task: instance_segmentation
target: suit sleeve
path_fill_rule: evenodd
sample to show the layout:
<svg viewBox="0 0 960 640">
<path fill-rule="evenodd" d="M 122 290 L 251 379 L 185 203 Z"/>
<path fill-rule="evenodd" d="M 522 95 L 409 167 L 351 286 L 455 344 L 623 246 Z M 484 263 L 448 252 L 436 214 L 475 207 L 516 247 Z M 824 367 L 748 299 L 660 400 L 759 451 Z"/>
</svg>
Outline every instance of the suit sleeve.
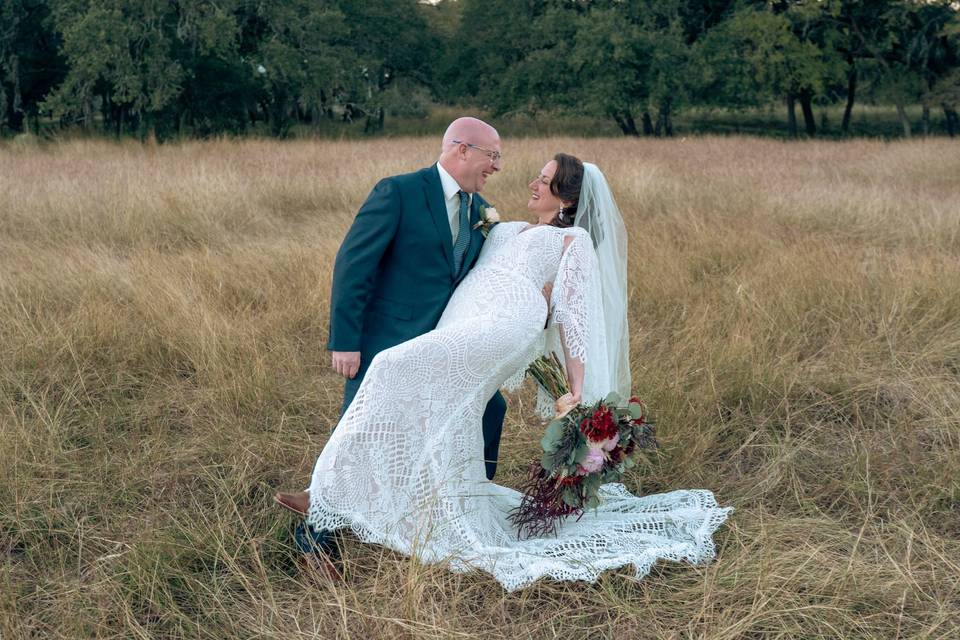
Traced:
<svg viewBox="0 0 960 640">
<path fill-rule="evenodd" d="M 401 205 L 399 190 L 390 178 L 379 181 L 360 209 L 338 251 L 335 262 L 332 282 L 329 337 L 327 347 L 331 351 L 360 351 L 362 327 L 367 306 L 370 300 L 381 260 L 394 238 L 398 228 Z"/>
</svg>

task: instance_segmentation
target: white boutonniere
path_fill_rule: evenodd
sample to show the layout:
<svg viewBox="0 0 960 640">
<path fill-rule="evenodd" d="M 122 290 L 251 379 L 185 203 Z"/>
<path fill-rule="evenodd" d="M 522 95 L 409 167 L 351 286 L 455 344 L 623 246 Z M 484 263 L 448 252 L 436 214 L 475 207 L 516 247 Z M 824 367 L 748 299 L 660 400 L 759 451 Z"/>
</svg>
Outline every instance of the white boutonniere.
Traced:
<svg viewBox="0 0 960 640">
<path fill-rule="evenodd" d="M 493 207 L 480 206 L 480 219 L 473 227 L 473 229 L 480 228 L 484 237 L 486 238 L 491 228 L 500 221 L 499 215 L 496 209 Z"/>
</svg>

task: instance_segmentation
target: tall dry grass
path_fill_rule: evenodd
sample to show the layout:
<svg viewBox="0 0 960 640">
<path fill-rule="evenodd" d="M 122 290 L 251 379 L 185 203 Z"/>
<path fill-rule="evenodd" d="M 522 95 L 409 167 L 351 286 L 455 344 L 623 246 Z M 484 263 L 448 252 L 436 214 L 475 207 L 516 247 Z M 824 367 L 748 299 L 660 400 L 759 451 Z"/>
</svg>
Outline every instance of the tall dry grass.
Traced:
<svg viewBox="0 0 960 640">
<path fill-rule="evenodd" d="M 660 423 L 661 455 L 627 482 L 637 492 L 704 487 L 738 510 L 717 535 L 718 559 L 704 568 L 662 563 L 639 584 L 628 569 L 607 572 L 598 584 L 542 582 L 508 596 L 485 574 L 461 575 L 344 537 L 348 585 L 312 585 L 294 568 L 290 518 L 269 504 L 274 487 L 302 487 L 337 414 L 341 391 L 324 351 L 332 257 L 357 207 L 378 177 L 424 166 L 436 157 L 434 139 L 351 142 L 201 142 L 155 147 L 82 141 L 44 147 L 6 145 L 0 156 L 0 637 L 139 638 L 563 638 L 956 637 L 960 630 L 960 151 L 951 141 L 806 143 L 704 138 L 671 141 L 549 138 L 505 142 L 507 165 L 485 193 L 508 218 L 524 218 L 525 184 L 560 149 L 597 162 L 606 172 L 629 225 L 632 363 L 639 394 L 648 399 Z M 540 436 L 528 392 L 511 399 L 497 481 L 516 486 Z"/>
</svg>

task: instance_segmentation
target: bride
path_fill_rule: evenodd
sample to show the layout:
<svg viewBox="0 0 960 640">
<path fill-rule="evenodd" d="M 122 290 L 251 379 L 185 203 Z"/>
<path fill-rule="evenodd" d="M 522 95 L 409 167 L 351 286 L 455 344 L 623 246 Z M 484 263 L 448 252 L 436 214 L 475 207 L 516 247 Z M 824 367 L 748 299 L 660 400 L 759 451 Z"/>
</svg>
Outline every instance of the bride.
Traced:
<svg viewBox="0 0 960 640">
<path fill-rule="evenodd" d="M 630 396 L 626 294 L 626 230 L 605 178 L 596 166 L 559 153 L 530 185 L 529 209 L 537 215 L 536 223 L 510 222 L 493 225 L 476 265 L 453 294 L 435 330 L 376 354 L 353 401 L 318 457 L 307 492 L 277 495 L 282 505 L 300 505 L 314 529 L 350 528 L 364 542 L 381 544 L 429 563 L 444 562 L 454 571 L 484 570 L 511 592 L 542 578 L 595 581 L 605 569 L 631 564 L 640 579 L 659 558 L 697 563 L 714 558 L 712 535 L 732 509 L 719 507 L 710 490 L 680 490 L 638 498 L 617 482 L 602 486 L 600 506 L 558 526 L 556 537 L 519 539 L 508 513 L 520 503 L 521 493 L 485 479 L 481 418 L 488 400 L 499 388 L 517 388 L 529 363 L 549 350 L 563 357 L 571 391 L 557 405 L 592 403 L 613 391 Z M 544 418 L 552 416 L 553 403 L 541 392 L 538 407 Z"/>
</svg>

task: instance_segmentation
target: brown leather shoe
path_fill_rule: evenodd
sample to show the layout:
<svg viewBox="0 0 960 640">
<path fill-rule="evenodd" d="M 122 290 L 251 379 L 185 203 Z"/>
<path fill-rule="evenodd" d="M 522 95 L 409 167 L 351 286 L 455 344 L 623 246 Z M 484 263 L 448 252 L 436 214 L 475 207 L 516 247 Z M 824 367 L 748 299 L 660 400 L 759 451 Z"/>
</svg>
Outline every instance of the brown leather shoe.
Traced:
<svg viewBox="0 0 960 640">
<path fill-rule="evenodd" d="M 335 584 L 342 584 L 345 580 L 340 570 L 328 555 L 322 552 L 318 551 L 313 553 L 304 553 L 299 556 L 299 564 L 302 572 L 312 578 Z"/>
<path fill-rule="evenodd" d="M 304 507 L 302 497 L 304 494 L 308 496 L 307 491 L 300 494 L 294 494 L 277 492 L 273 499 L 276 504 L 290 511 L 299 516 L 306 517 L 306 510 Z"/>
</svg>

